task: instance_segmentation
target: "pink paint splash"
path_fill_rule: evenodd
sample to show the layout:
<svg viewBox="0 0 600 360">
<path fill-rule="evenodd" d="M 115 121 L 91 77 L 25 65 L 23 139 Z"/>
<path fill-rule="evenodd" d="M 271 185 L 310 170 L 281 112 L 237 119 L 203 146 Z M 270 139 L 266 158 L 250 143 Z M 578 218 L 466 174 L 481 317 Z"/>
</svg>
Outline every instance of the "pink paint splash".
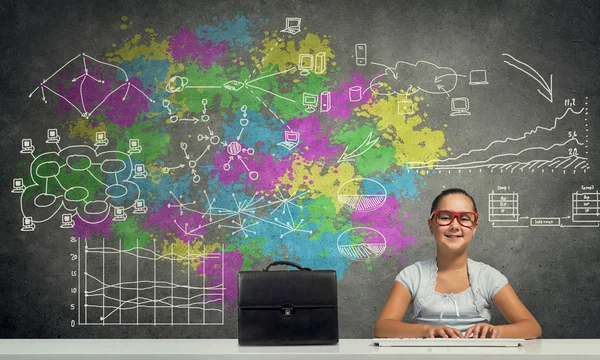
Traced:
<svg viewBox="0 0 600 360">
<path fill-rule="evenodd" d="M 255 163 L 256 166 L 255 170 L 259 173 L 259 178 L 256 180 L 251 180 L 248 176 L 245 182 L 248 184 L 253 184 L 253 188 L 258 191 L 271 192 L 277 188 L 279 181 L 278 179 L 282 177 L 287 172 L 292 172 L 293 159 L 287 157 L 283 159 L 278 160 L 267 154 L 258 152 L 254 155 L 261 159 Z"/>
<path fill-rule="evenodd" d="M 75 110 L 74 105 L 81 113 L 95 115 L 104 114 L 108 119 L 123 128 L 130 127 L 141 113 L 149 110 L 148 106 L 150 101 L 144 94 L 149 95 L 150 91 L 144 90 L 141 80 L 133 77 L 127 81 L 117 80 L 115 70 L 105 71 L 101 65 L 88 66 L 88 76 L 80 76 L 85 73 L 85 69 L 78 69 L 76 75 L 70 74 L 59 77 L 64 81 L 56 84 L 57 92 L 64 97 L 57 102 L 56 111 L 62 114 Z M 78 78 L 74 83 L 71 78 Z"/>
<path fill-rule="evenodd" d="M 350 73 L 351 81 L 342 83 L 335 89 L 331 91 L 331 101 L 332 105 L 330 110 L 326 114 L 334 119 L 350 119 L 353 111 L 368 103 L 373 97 L 372 92 L 368 90 L 371 80 L 355 72 Z M 349 96 L 349 91 L 351 87 L 359 87 L 362 99 L 356 102 L 351 102 Z"/>
<path fill-rule="evenodd" d="M 321 123 L 319 118 L 315 115 L 312 115 L 302 119 L 293 118 L 288 124 L 289 127 L 300 133 L 301 141 L 296 149 L 296 153 L 306 160 L 311 161 L 316 161 L 328 159 L 333 159 L 338 157 L 344 152 L 344 146 L 338 145 L 333 145 L 330 143 L 331 133 L 325 132 L 321 132 Z"/>
<path fill-rule="evenodd" d="M 183 29 L 175 35 L 169 38 L 169 45 L 168 50 L 175 61 L 186 60 L 196 60 L 197 68 L 206 67 L 211 67 L 214 63 L 223 67 L 227 54 L 227 41 L 224 40 L 214 46 L 212 41 L 204 39 L 200 40 L 195 32 L 189 29 Z"/>
<path fill-rule="evenodd" d="M 417 243 L 416 237 L 404 234 L 403 230 L 404 226 L 398 215 L 399 201 L 392 195 L 387 198 L 385 203 L 382 207 L 375 210 L 376 213 L 368 211 L 366 212 L 359 212 L 355 211 L 351 216 L 351 220 L 365 225 L 361 226 L 369 227 L 377 230 L 385 237 L 387 246 L 387 252 L 382 255 L 388 257 L 404 250 L 405 247 Z M 366 238 L 367 242 L 379 240 L 374 236 L 371 238 Z"/>
<path fill-rule="evenodd" d="M 270 190 L 274 189 L 277 179 L 285 174 L 286 170 L 291 169 L 291 160 L 279 160 L 275 159 L 269 154 L 261 152 L 256 152 L 250 156 L 244 151 L 248 148 L 240 144 L 242 150 L 235 155 L 231 155 L 225 150 L 213 154 L 213 162 L 214 168 L 211 172 L 217 176 L 220 182 L 227 185 L 240 180 L 244 176 L 246 184 L 255 184 L 255 190 Z M 258 176 L 254 181 L 251 177 L 250 172 L 256 172 Z M 229 165 L 229 170 L 224 169 Z"/>
<path fill-rule="evenodd" d="M 202 214 L 192 212 L 184 210 L 181 216 L 179 207 L 174 207 L 172 203 L 170 209 L 167 203 L 156 211 L 149 210 L 144 227 L 147 229 L 157 226 L 164 232 L 170 232 L 175 233 L 177 237 L 185 243 L 190 243 L 199 237 L 203 237 L 206 232 L 206 227 L 209 223 L 209 215 L 202 218 Z"/>
<path fill-rule="evenodd" d="M 112 234 L 111 229 L 112 217 L 108 216 L 107 218 L 97 224 L 90 224 L 84 221 L 78 217 L 73 217 L 75 225 L 72 230 L 74 235 L 83 239 L 87 239 L 93 236 L 100 238 L 104 237 L 108 237 Z M 98 221 L 102 218 L 91 218 L 85 220 L 92 222 Z"/>
<path fill-rule="evenodd" d="M 227 310 L 233 311 L 237 308 L 231 303 L 237 302 L 238 296 L 238 291 L 237 276 L 242 267 L 243 261 L 243 254 L 238 250 L 231 252 L 225 252 L 223 261 L 224 265 L 223 270 L 219 264 L 210 264 L 207 262 L 205 266 L 206 274 L 203 274 L 203 268 L 202 264 L 198 266 L 196 270 L 197 274 L 202 274 L 206 276 L 207 286 L 218 286 L 223 284 L 224 288 L 224 300 Z"/>
<path fill-rule="evenodd" d="M 121 88 L 114 93 L 103 103 L 104 113 L 112 122 L 120 126 L 121 129 L 131 127 L 141 113 L 145 113 L 149 111 L 149 99 L 137 89 L 142 90 L 142 81 L 136 78 L 130 78 L 128 83 L 124 83 Z"/>
</svg>

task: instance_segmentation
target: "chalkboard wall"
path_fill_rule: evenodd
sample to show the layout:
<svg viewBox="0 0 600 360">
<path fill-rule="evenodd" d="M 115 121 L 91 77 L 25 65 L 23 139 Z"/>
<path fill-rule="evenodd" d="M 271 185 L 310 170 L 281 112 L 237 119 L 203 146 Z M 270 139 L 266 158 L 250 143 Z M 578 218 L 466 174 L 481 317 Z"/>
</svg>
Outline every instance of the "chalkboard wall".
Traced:
<svg viewBox="0 0 600 360">
<path fill-rule="evenodd" d="M 598 151 L 600 5 L 594 1 L 126 1 L 9 1 L 1 3 L 1 155 L 0 336 L 8 338 L 235 338 L 237 334 L 237 272 L 261 269 L 274 260 L 290 260 L 311 268 L 337 270 L 341 338 L 368 338 L 397 273 L 409 264 L 435 256 L 435 244 L 425 225 L 432 199 L 445 188 L 462 187 L 474 196 L 482 219 L 468 256 L 501 270 L 542 326 L 544 338 L 600 338 L 600 228 Z M 496 311 L 493 323 L 505 322 Z"/>
</svg>

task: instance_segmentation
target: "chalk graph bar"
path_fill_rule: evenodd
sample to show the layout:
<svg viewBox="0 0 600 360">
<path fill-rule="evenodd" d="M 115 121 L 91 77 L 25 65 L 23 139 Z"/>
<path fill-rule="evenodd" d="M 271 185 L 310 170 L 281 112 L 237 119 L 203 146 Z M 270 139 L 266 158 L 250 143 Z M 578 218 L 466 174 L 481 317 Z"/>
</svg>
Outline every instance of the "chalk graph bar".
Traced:
<svg viewBox="0 0 600 360">
<path fill-rule="evenodd" d="M 518 222 L 519 218 L 519 214 L 518 193 L 513 192 L 511 193 L 495 193 L 493 192 L 489 194 L 488 200 L 489 216 L 488 220 L 491 222 Z"/>
<path fill-rule="evenodd" d="M 157 252 L 155 242 L 152 249 L 141 248 L 137 239 L 133 249 L 124 249 L 119 239 L 118 248 L 114 247 L 102 240 L 85 240 L 85 250 L 78 246 L 78 256 L 84 258 L 78 264 L 80 276 L 84 276 L 85 289 L 79 294 L 79 325 L 98 325 L 102 326 L 119 325 L 224 325 L 224 263 L 223 248 L 208 251 L 204 245 L 201 250 L 192 248 L 191 243 L 175 250 L 174 244 L 166 245 L 161 253 Z M 85 270 L 80 269 L 83 263 Z"/>
<path fill-rule="evenodd" d="M 594 192 L 581 193 L 577 192 L 572 194 L 572 222 L 593 222 L 597 223 L 600 222 L 600 195 L 598 191 Z"/>
</svg>

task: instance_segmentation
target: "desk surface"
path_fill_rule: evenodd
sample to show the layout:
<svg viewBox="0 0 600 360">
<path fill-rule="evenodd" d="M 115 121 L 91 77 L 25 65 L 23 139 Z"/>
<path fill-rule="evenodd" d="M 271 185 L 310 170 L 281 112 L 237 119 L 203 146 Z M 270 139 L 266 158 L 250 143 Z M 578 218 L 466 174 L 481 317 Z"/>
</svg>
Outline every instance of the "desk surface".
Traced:
<svg viewBox="0 0 600 360">
<path fill-rule="evenodd" d="M 389 348 L 380 348 L 372 345 L 372 339 L 341 339 L 338 345 L 316 346 L 265 347 L 240 347 L 235 339 L 57 339 L 0 339 L 0 359 L 131 359 L 135 358 L 154 359 L 228 359 L 232 358 L 257 359 L 329 359 L 333 358 L 346 359 L 398 359 L 398 355 L 411 355 L 409 359 L 434 359 L 443 354 L 445 359 L 480 359 L 484 354 L 486 359 L 537 359 L 575 357 L 579 359 L 600 359 L 600 339 L 547 339 L 526 341 L 524 347 L 514 348 Z"/>
</svg>

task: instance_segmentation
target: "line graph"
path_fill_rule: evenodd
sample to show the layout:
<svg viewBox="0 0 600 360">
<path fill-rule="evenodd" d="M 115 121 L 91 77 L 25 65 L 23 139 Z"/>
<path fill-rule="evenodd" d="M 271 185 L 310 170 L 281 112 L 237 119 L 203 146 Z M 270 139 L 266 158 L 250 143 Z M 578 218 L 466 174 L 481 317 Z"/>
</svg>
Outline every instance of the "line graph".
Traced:
<svg viewBox="0 0 600 360">
<path fill-rule="evenodd" d="M 417 171 L 430 170 L 466 170 L 471 171 L 476 169 L 512 173 L 516 171 L 560 172 L 575 171 L 587 172 L 590 168 L 587 149 L 588 145 L 588 134 L 584 135 L 573 130 L 577 123 L 585 123 L 587 132 L 587 97 L 584 107 L 576 109 L 568 107 L 561 116 L 555 117 L 552 126 L 538 126 L 518 137 L 507 137 L 503 139 L 494 140 L 484 147 L 467 151 L 455 156 L 442 159 L 436 159 L 423 162 L 408 162 L 408 169 Z"/>
<path fill-rule="evenodd" d="M 224 260 L 222 247 L 217 251 L 209 251 L 204 244 L 201 250 L 188 243 L 185 252 L 180 247 L 176 250 L 173 244 L 166 244 L 161 253 L 157 252 L 155 241 L 151 250 L 140 246 L 138 241 L 133 249 L 124 250 L 120 239 L 118 246 L 107 244 L 105 239 L 92 240 L 86 239 L 78 242 L 79 269 L 79 325 L 131 325 L 135 326 L 146 325 L 224 325 Z"/>
</svg>

